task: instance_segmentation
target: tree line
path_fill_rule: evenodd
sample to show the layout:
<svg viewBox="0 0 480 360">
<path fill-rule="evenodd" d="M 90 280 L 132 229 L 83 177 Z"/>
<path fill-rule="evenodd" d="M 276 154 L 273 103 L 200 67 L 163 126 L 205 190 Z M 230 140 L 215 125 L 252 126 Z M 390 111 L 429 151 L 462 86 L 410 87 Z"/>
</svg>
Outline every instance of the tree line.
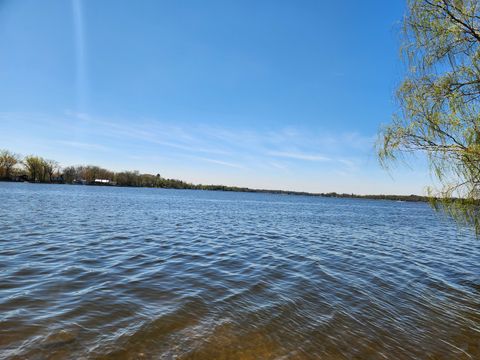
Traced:
<svg viewBox="0 0 480 360">
<path fill-rule="evenodd" d="M 254 189 L 243 187 L 220 185 L 214 185 L 194 184 L 175 179 L 164 178 L 158 174 L 142 174 L 137 171 L 129 171 L 115 172 L 95 165 L 86 165 L 61 167 L 57 161 L 43 158 L 39 156 L 29 155 L 24 157 L 6 150 L 0 150 L 0 181 L 24 181 L 40 183 L 50 183 L 119 186 L 144 187 L 222 191 L 268 193 L 286 195 L 298 195 L 340 198 L 356 198 L 411 201 L 428 201 L 426 197 L 414 195 L 369 195 L 343 194 L 334 192 L 328 193 L 313 193 L 293 191 L 277 190 Z"/>
<path fill-rule="evenodd" d="M 7 181 L 25 181 L 39 183 L 85 184 L 86 185 L 109 185 L 143 187 L 152 187 L 175 188 L 181 189 L 194 188 L 194 185 L 188 183 L 180 180 L 163 178 L 158 174 L 143 174 L 138 171 L 126 171 L 116 172 L 98 166 L 90 165 L 85 165 L 61 167 L 57 161 L 34 155 L 30 155 L 23 157 L 17 154 L 7 150 L 0 150 L 0 180 Z"/>
</svg>

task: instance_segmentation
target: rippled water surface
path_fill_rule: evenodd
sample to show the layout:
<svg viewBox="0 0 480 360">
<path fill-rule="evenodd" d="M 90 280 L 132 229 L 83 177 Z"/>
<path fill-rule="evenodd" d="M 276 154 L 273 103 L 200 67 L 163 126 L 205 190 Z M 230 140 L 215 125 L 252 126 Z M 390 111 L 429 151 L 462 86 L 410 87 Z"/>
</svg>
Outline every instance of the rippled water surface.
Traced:
<svg viewBox="0 0 480 360">
<path fill-rule="evenodd" d="M 0 359 L 480 359 L 480 240 L 437 215 L 425 204 L 243 193 L 0 183 Z"/>
</svg>

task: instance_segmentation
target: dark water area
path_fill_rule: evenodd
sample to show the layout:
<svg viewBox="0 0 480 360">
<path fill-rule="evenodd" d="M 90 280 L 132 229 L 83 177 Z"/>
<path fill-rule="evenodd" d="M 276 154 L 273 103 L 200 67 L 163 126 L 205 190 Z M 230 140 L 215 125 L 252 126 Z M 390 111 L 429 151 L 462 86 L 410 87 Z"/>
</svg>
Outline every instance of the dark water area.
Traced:
<svg viewBox="0 0 480 360">
<path fill-rule="evenodd" d="M 480 359 L 480 242 L 467 229 L 459 229 L 450 221 L 438 215 L 427 204 L 245 193 L 0 183 L 0 359 Z"/>
</svg>

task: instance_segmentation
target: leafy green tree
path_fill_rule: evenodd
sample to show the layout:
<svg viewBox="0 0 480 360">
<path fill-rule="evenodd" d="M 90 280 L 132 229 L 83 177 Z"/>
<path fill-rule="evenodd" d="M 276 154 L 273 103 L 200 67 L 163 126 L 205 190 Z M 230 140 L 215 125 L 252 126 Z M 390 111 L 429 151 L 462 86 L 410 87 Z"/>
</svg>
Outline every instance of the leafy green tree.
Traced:
<svg viewBox="0 0 480 360">
<path fill-rule="evenodd" d="M 12 174 L 12 170 L 20 161 L 20 156 L 7 150 L 0 150 L 0 178 L 10 179 Z"/>
<path fill-rule="evenodd" d="M 384 165 L 391 161 L 419 151 L 426 154 L 433 173 L 441 185 L 438 189 L 428 189 L 434 205 L 447 211 L 460 221 L 472 225 L 480 232 L 480 214 L 478 205 L 480 198 L 480 23 L 480 0 L 409 0 L 407 13 L 404 19 L 403 38 L 404 42 L 402 49 L 408 68 L 407 74 L 397 93 L 400 111 L 395 115 L 392 123 L 381 130 L 378 144 L 379 158 Z"/>
<path fill-rule="evenodd" d="M 40 182 L 44 180 L 44 162 L 45 162 L 43 158 L 36 156 L 30 155 L 26 157 L 25 157 L 23 161 L 23 163 L 28 172 L 30 180 L 31 181 L 36 182 Z"/>
</svg>

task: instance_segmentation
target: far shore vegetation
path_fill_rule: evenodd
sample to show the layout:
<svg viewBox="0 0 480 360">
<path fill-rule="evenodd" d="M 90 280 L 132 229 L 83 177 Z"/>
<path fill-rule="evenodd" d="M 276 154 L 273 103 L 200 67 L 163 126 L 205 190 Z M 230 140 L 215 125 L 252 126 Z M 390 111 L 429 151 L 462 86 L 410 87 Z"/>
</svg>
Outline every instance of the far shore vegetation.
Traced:
<svg viewBox="0 0 480 360">
<path fill-rule="evenodd" d="M 7 150 L 0 150 L 0 181 L 82 185 L 137 187 L 203 190 L 266 193 L 292 195 L 300 195 L 345 198 L 359 198 L 404 201 L 428 201 L 426 197 L 415 195 L 360 195 L 331 192 L 332 193 L 314 193 L 293 191 L 254 189 L 242 187 L 219 185 L 212 185 L 194 184 L 175 179 L 164 178 L 159 174 L 143 174 L 137 171 L 126 171 L 116 172 L 97 166 L 85 165 L 61 167 L 57 161 L 43 158 L 39 156 L 29 155 L 24 157 Z"/>
</svg>

